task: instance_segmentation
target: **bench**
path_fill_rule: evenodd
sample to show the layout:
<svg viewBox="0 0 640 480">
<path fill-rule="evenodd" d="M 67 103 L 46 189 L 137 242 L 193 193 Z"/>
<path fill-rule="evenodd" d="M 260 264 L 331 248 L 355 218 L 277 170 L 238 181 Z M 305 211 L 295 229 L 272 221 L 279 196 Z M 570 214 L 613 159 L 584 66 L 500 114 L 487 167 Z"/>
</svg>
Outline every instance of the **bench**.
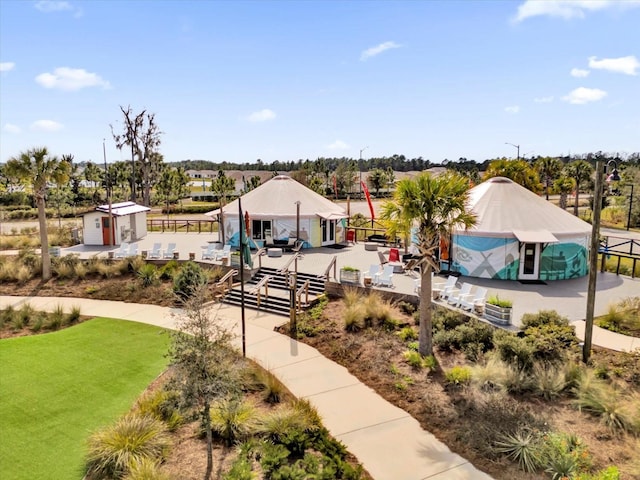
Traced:
<svg viewBox="0 0 640 480">
<path fill-rule="evenodd" d="M 376 243 L 385 246 L 400 246 L 400 240 L 396 238 L 396 239 L 392 240 L 381 234 L 374 234 L 367 237 L 368 242 Z"/>
</svg>

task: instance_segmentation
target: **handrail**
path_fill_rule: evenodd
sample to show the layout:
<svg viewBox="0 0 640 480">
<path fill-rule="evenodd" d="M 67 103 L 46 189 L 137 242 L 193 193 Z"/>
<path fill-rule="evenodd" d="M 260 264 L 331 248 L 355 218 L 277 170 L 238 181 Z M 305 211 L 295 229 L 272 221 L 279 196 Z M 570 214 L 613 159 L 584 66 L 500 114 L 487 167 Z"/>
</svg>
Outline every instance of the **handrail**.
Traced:
<svg viewBox="0 0 640 480">
<path fill-rule="evenodd" d="M 229 288 L 230 290 L 233 286 L 233 277 L 238 274 L 238 271 L 234 269 L 231 269 L 222 277 L 214 284 L 214 294 L 221 293 L 224 295 Z"/>
<path fill-rule="evenodd" d="M 332 259 L 327 268 L 322 276 L 323 277 L 327 280 L 329 280 L 329 273 L 332 266 L 333 268 L 333 279 L 337 278 L 336 276 L 337 266 L 336 268 L 337 262 L 337 255 L 334 255 L 333 259 Z"/>
<path fill-rule="evenodd" d="M 260 268 L 262 268 L 262 256 L 263 256 L 267 253 L 267 249 L 265 247 L 261 247 L 257 250 L 256 255 L 258 258 L 259 269 Z"/>
<path fill-rule="evenodd" d="M 305 294 L 305 304 L 309 304 L 309 292 L 310 280 L 306 280 L 302 286 L 296 291 L 296 308 L 297 310 L 301 310 L 301 297 L 304 292 Z"/>
<path fill-rule="evenodd" d="M 286 272 L 293 261 L 297 260 L 299 258 L 300 252 L 296 253 L 287 261 L 285 265 L 278 270 L 278 274 L 279 272 L 281 274 Z"/>
<path fill-rule="evenodd" d="M 257 301 L 257 306 L 260 307 L 261 299 L 261 294 L 260 290 L 263 285 L 265 288 L 265 297 L 268 297 L 268 283 L 272 277 L 271 275 L 265 275 L 248 293 L 252 295 L 256 295 Z"/>
</svg>

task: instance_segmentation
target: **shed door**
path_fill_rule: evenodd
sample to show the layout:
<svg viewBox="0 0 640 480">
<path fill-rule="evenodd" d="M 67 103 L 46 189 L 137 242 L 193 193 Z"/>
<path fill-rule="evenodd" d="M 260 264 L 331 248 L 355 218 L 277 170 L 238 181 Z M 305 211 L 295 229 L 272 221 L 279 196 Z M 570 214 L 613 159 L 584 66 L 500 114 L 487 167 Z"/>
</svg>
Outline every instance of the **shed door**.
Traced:
<svg viewBox="0 0 640 480">
<path fill-rule="evenodd" d="M 322 240 L 321 246 L 336 244 L 335 240 L 336 222 L 335 220 L 330 220 L 320 219 L 321 224 Z"/>
<path fill-rule="evenodd" d="M 540 243 L 523 243 L 521 249 L 520 256 L 519 277 L 517 278 L 524 280 L 537 280 L 539 276 Z"/>
<path fill-rule="evenodd" d="M 102 229 L 103 245 L 110 245 L 109 238 L 109 232 L 111 232 L 112 240 L 111 244 L 115 246 L 115 230 L 110 227 L 109 216 L 105 217 L 101 217 L 102 225 Z"/>
</svg>

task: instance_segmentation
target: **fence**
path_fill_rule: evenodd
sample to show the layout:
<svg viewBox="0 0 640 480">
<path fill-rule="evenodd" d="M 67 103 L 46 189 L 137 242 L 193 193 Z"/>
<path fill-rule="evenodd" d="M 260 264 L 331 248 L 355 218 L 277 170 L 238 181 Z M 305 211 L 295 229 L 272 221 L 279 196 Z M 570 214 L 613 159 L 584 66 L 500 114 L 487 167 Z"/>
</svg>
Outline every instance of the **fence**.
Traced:
<svg viewBox="0 0 640 480">
<path fill-rule="evenodd" d="M 192 233 L 212 233 L 218 229 L 215 228 L 216 220 L 191 220 L 169 219 L 147 219 L 147 231 L 151 232 L 155 232 Z"/>
</svg>

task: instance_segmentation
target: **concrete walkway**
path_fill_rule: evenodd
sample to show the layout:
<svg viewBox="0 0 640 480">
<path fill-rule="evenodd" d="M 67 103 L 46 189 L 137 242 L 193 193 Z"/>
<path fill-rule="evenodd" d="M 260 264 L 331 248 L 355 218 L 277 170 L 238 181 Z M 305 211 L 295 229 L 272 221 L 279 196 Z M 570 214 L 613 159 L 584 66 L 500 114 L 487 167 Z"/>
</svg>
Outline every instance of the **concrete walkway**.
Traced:
<svg viewBox="0 0 640 480">
<path fill-rule="evenodd" d="M 343 442 L 349 451 L 355 455 L 375 480 L 487 480 L 492 478 L 478 470 L 464 458 L 451 452 L 448 447 L 420 427 L 419 423 L 405 411 L 389 403 L 339 365 L 322 356 L 317 350 L 274 331 L 274 327 L 283 323 L 284 318 L 260 312 L 246 310 L 246 339 L 247 355 L 275 374 L 296 397 L 308 399 L 317 409 L 325 425 L 334 437 Z M 25 301 L 38 310 L 51 311 L 59 305 L 67 311 L 73 306 L 78 306 L 83 315 L 96 315 L 147 323 L 166 328 L 174 328 L 180 310 L 149 305 L 76 298 L 0 296 L 0 309 L 10 305 L 18 309 Z M 236 344 L 240 348 L 240 308 L 219 304 L 211 312 L 237 332 Z"/>
</svg>

